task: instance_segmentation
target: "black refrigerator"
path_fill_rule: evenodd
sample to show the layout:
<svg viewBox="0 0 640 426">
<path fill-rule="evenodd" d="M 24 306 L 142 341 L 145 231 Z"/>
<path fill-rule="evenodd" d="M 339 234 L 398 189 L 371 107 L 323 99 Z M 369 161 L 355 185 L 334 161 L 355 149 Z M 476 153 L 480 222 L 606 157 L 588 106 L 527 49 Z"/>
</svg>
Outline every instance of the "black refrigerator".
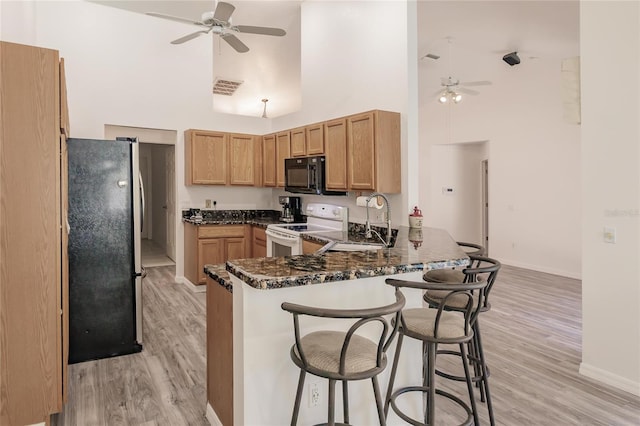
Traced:
<svg viewBox="0 0 640 426">
<path fill-rule="evenodd" d="M 67 140 L 69 172 L 68 188 L 69 246 L 69 363 L 74 363 L 140 352 L 142 348 L 142 280 L 144 271 L 140 263 L 140 253 L 142 205 L 142 191 L 138 160 L 138 144 L 135 138 L 120 138 L 114 141 L 104 140 L 74 139 Z"/>
</svg>

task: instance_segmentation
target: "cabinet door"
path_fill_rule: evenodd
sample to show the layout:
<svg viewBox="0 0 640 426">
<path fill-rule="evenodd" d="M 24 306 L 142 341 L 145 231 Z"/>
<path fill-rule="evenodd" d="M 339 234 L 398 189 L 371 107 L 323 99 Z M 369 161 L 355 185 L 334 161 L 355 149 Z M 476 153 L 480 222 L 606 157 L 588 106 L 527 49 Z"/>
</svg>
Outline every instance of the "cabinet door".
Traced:
<svg viewBox="0 0 640 426">
<path fill-rule="evenodd" d="M 227 149 L 227 138 L 224 133 L 210 132 L 191 130 L 186 132 L 185 139 L 185 169 L 186 173 L 185 180 L 186 185 L 194 185 L 198 184 L 211 185 L 223 185 L 227 183 L 228 170 L 227 169 L 228 160 Z"/>
<path fill-rule="evenodd" d="M 366 113 L 358 115 L 347 117 L 347 131 L 348 151 L 350 154 L 348 157 L 348 188 L 354 190 L 375 190 L 375 152 L 374 113 Z"/>
<path fill-rule="evenodd" d="M 204 284 L 206 281 L 206 276 L 204 272 L 204 265 L 209 264 L 219 264 L 225 262 L 224 253 L 224 239 L 215 238 L 211 239 L 202 239 L 198 240 L 198 284 Z"/>
<path fill-rule="evenodd" d="M 306 127 L 306 131 L 307 155 L 316 155 L 324 153 L 324 127 L 322 122 L 317 124 L 311 125 Z"/>
<path fill-rule="evenodd" d="M 226 258 L 223 260 L 240 259 L 246 257 L 245 252 L 245 238 L 226 238 L 224 241 Z"/>
<path fill-rule="evenodd" d="M 229 137 L 230 171 L 229 183 L 232 185 L 240 185 L 253 186 L 255 182 L 254 176 L 254 137 L 250 135 L 232 134 Z"/>
<path fill-rule="evenodd" d="M 306 130 L 303 126 L 302 128 L 298 128 L 291 131 L 291 156 L 294 157 L 303 156 L 307 155 L 306 142 Z"/>
<path fill-rule="evenodd" d="M 284 160 L 291 157 L 290 152 L 290 134 L 291 133 L 287 132 L 277 134 L 276 143 L 276 187 L 284 187 L 285 183 L 284 166 Z"/>
<path fill-rule="evenodd" d="M 255 226 L 253 228 L 253 247 L 252 257 L 256 258 L 259 257 L 266 257 L 266 236 L 265 229 Z"/>
<path fill-rule="evenodd" d="M 325 183 L 326 181 L 326 189 L 335 190 L 342 190 L 344 191 L 348 189 L 347 172 L 347 127 L 345 118 L 326 122 L 324 125 L 325 141 L 326 171 Z"/>
<path fill-rule="evenodd" d="M 263 155 L 263 186 L 268 187 L 276 187 L 276 139 L 275 135 L 268 135 L 263 137 L 262 151 Z"/>
</svg>

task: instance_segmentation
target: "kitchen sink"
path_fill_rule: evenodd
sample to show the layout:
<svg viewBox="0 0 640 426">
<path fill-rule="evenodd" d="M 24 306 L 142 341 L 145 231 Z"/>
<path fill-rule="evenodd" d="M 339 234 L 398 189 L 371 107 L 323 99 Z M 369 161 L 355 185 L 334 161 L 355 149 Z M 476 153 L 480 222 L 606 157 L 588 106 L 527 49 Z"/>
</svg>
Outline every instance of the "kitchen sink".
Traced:
<svg viewBox="0 0 640 426">
<path fill-rule="evenodd" d="M 385 248 L 384 244 L 377 243 L 357 242 L 344 242 L 334 241 L 327 244 L 317 251 L 317 253 L 336 251 L 374 251 L 379 250 Z"/>
</svg>

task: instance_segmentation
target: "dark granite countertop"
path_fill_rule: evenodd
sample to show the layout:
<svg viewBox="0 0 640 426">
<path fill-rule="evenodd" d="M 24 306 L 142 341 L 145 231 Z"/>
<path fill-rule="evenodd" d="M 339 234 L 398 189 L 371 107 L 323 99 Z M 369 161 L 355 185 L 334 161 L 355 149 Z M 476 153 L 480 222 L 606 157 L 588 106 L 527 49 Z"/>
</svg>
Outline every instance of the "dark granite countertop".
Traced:
<svg viewBox="0 0 640 426">
<path fill-rule="evenodd" d="M 206 274 L 215 281 L 222 286 L 226 288 L 229 292 L 233 292 L 233 288 L 231 280 L 229 274 L 226 270 L 226 264 L 221 264 L 213 265 L 209 264 L 205 265 L 204 269 Z"/>
<path fill-rule="evenodd" d="M 182 222 L 189 223 L 197 226 L 206 225 L 225 225 L 244 224 L 255 225 L 266 228 L 270 224 L 279 223 L 280 212 L 272 210 L 199 210 L 202 219 L 197 219 L 190 214 L 190 210 L 183 210 L 182 215 Z"/>
<path fill-rule="evenodd" d="M 380 276 L 397 274 L 429 269 L 463 266 L 468 263 L 468 257 L 445 230 L 433 228 L 412 229 L 402 226 L 398 231 L 395 247 L 373 251 L 333 252 L 295 256 L 231 260 L 226 263 L 226 270 L 254 288 L 261 289 L 272 289 Z M 344 239 L 345 234 L 338 231 L 334 237 Z M 330 237 L 323 233 L 322 237 Z M 321 236 L 316 233 L 315 238 Z"/>
</svg>

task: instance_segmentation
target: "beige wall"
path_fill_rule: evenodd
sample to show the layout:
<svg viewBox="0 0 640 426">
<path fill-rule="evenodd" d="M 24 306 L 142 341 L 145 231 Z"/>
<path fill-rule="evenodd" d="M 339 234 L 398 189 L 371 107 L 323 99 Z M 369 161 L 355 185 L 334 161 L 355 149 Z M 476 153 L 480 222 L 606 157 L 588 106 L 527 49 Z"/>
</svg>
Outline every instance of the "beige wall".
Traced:
<svg viewBox="0 0 640 426">
<path fill-rule="evenodd" d="M 581 6 L 582 115 L 582 188 L 583 210 L 582 218 L 583 292 L 583 348 L 581 373 L 640 395 L 640 154 L 640 2 L 602 2 L 582 1 Z M 617 239 L 615 245 L 603 242 L 603 227 L 616 228 Z M 619 85 L 621 95 L 611 99 L 612 81 L 623 83 Z"/>
</svg>

